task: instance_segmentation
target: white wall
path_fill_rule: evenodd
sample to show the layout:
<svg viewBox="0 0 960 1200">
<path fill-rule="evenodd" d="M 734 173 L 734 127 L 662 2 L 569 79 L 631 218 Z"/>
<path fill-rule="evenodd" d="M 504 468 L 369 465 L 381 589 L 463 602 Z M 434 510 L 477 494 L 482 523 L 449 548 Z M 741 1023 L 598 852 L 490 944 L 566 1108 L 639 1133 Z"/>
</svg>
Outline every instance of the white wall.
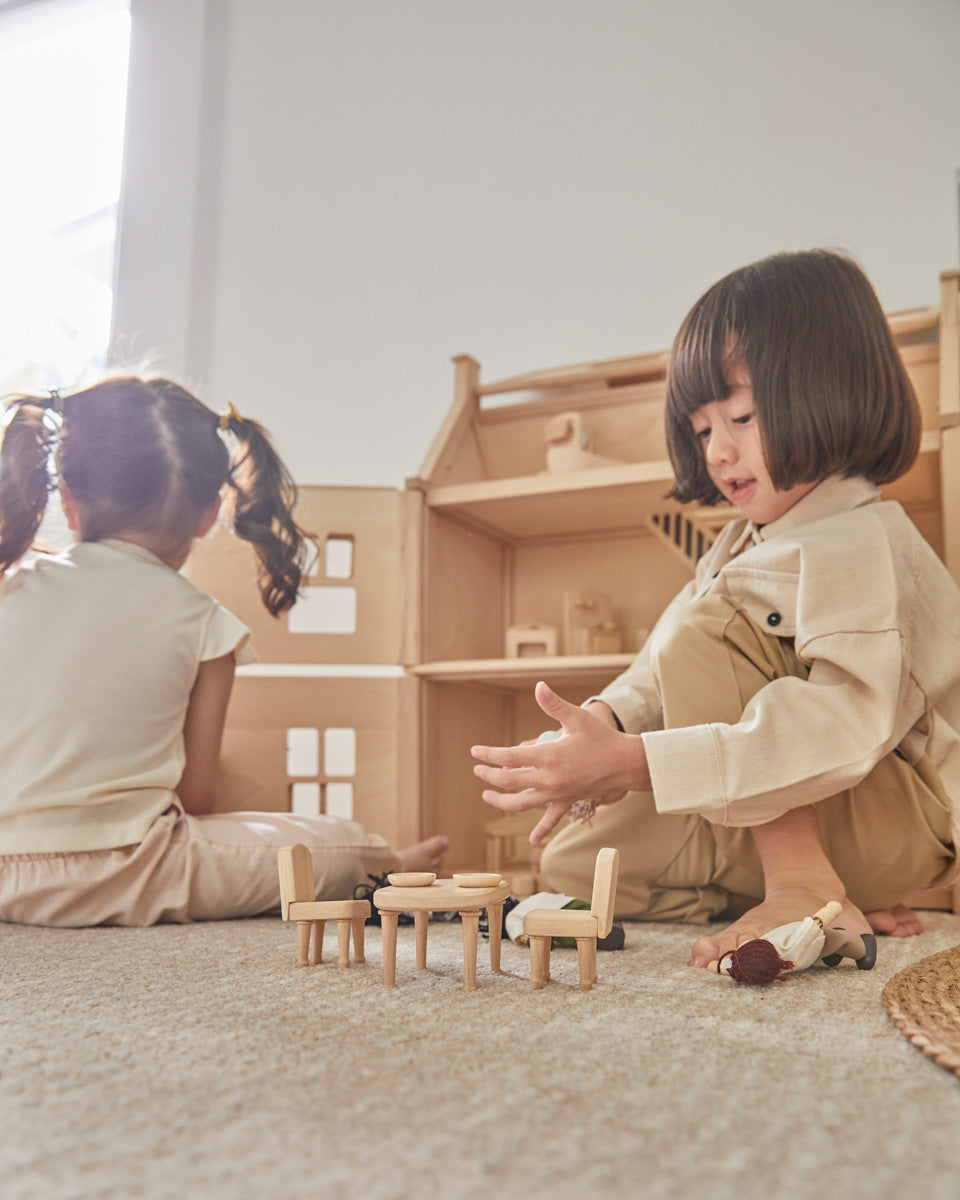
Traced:
<svg viewBox="0 0 960 1200">
<path fill-rule="evenodd" d="M 720 274 L 772 251 L 822 245 L 844 249 L 862 262 L 888 309 L 937 303 L 939 271 L 958 266 L 957 170 L 960 166 L 960 5 L 953 0 L 727 0 L 260 0 L 133 0 L 133 51 L 128 156 L 116 328 L 122 346 L 157 350 L 160 365 L 200 387 L 215 408 L 230 401 L 269 425 L 300 483 L 398 484 L 416 470 L 452 397 L 451 355 L 465 351 L 480 359 L 487 380 L 539 367 L 665 347 L 692 301 Z"/>
</svg>

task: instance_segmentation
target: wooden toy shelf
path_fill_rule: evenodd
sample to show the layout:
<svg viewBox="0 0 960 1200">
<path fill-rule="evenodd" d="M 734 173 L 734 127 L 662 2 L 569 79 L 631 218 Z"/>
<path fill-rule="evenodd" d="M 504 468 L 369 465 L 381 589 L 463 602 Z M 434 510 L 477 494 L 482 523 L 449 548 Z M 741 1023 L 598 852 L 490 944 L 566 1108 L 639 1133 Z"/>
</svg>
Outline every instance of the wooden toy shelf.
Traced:
<svg viewBox="0 0 960 1200">
<path fill-rule="evenodd" d="M 602 686 L 632 663 L 634 654 L 627 653 L 589 656 L 550 656 L 451 661 L 426 663 L 408 668 L 410 674 L 439 683 L 458 683 L 469 682 L 476 685 L 505 690 L 529 689 L 542 678 L 549 678 L 553 686 Z"/>
<path fill-rule="evenodd" d="M 426 506 L 511 541 L 582 533 L 637 529 L 647 514 L 680 509 L 677 503 L 664 499 L 674 480 L 668 460 L 645 463 L 626 463 L 622 465 L 430 487 L 425 490 Z"/>
</svg>

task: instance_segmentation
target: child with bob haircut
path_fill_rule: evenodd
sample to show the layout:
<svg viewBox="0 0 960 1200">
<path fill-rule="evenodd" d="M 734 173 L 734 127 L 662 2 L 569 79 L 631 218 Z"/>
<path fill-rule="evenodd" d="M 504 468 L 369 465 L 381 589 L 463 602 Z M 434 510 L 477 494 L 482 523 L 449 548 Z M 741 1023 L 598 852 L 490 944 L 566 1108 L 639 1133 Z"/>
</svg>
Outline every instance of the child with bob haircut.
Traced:
<svg viewBox="0 0 960 1200">
<path fill-rule="evenodd" d="M 207 533 L 219 514 L 222 493 L 230 496 L 234 531 L 256 548 L 263 602 L 274 616 L 295 603 L 309 540 L 292 518 L 296 489 L 261 425 L 230 410 L 221 416 L 169 380 L 118 376 L 69 396 L 21 397 L 13 402 L 0 452 L 0 920 L 42 925 L 135 925 L 255 915 L 279 906 L 277 848 L 299 841 L 311 848 L 318 898 L 348 898 L 368 873 L 436 867 L 447 845 L 445 837 L 430 838 L 399 855 L 355 822 L 282 813 L 212 812 L 220 746 L 236 662 L 250 661 L 249 632 L 234 616 L 178 574 L 195 539 Z M 62 553 L 17 564 L 30 548 L 55 485 L 77 541 Z"/>
<path fill-rule="evenodd" d="M 694 942 L 692 962 L 705 967 L 747 940 L 813 913 L 831 899 L 844 904 L 836 925 L 871 940 L 870 930 L 905 937 L 922 929 L 909 894 L 954 882 L 960 791 L 960 590 L 898 503 L 882 499 L 878 488 L 907 472 L 918 452 L 921 429 L 919 408 L 875 293 L 857 264 L 833 252 L 778 254 L 721 278 L 693 307 L 675 339 L 667 376 L 666 427 L 678 501 L 733 502 L 740 510 L 697 565 L 695 578 L 665 610 L 633 665 L 598 695 L 576 708 L 539 683 L 535 694 L 542 710 L 562 725 L 562 737 L 517 747 L 473 747 L 486 802 L 508 811 L 546 809 L 530 840 L 536 845 L 573 806 L 591 818 L 564 827 L 544 848 L 541 876 L 553 890 L 588 897 L 597 848 L 610 844 L 621 848 L 619 915 L 700 923 L 726 916 L 735 922 Z"/>
</svg>

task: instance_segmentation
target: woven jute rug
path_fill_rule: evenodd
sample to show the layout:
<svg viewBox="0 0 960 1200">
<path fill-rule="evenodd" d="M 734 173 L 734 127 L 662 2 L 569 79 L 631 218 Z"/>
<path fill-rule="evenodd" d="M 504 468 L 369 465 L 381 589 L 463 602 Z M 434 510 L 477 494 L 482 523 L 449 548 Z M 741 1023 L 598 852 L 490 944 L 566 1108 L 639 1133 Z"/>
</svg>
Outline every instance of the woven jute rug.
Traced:
<svg viewBox="0 0 960 1200">
<path fill-rule="evenodd" d="M 940 1065 L 960 1075 L 960 945 L 925 958 L 905 968 L 888 981 L 882 992 L 883 1001 L 891 1018 L 906 1037 Z"/>
</svg>

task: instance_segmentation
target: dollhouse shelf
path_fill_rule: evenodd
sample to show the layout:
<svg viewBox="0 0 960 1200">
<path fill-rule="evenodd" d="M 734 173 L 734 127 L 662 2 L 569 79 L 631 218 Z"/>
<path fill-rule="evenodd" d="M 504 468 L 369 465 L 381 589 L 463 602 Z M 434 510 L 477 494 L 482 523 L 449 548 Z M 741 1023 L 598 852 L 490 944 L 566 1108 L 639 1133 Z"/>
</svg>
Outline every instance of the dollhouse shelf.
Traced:
<svg viewBox="0 0 960 1200">
<path fill-rule="evenodd" d="M 466 682 L 473 686 L 484 686 L 507 691 L 526 690 L 542 679 L 559 688 L 571 685 L 604 686 L 631 663 L 636 655 L 632 653 L 583 656 L 522 657 L 449 661 L 426 663 L 407 668 L 410 674 L 438 683 Z"/>
<path fill-rule="evenodd" d="M 675 481 L 668 460 L 639 463 L 628 463 L 562 472 L 543 472 L 534 475 L 425 487 L 425 497 L 428 507 L 511 541 L 639 528 L 648 514 L 679 509 L 679 505 L 664 498 Z"/>
</svg>

